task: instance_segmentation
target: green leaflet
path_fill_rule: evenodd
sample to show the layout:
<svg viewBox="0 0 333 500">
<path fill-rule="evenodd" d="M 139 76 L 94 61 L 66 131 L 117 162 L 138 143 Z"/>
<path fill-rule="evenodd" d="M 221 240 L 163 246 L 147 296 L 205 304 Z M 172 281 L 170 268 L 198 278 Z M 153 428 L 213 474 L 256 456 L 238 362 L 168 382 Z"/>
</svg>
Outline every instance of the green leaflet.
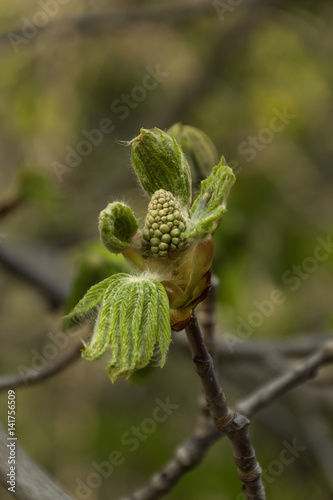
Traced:
<svg viewBox="0 0 333 500">
<path fill-rule="evenodd" d="M 108 372 L 112 381 L 121 376 L 129 377 L 134 371 L 144 368 L 148 364 L 154 353 L 154 348 L 158 341 L 162 354 L 161 366 L 163 366 L 166 355 L 171 339 L 169 304 L 167 295 L 163 286 L 155 280 L 149 279 L 129 279 L 124 291 L 125 300 L 115 306 L 119 311 L 118 315 L 119 320 L 116 326 L 111 320 L 112 333 L 111 338 L 112 359 L 108 368 Z"/>
<path fill-rule="evenodd" d="M 90 288 L 88 292 L 67 317 L 75 316 L 86 313 L 100 303 L 100 306 L 92 337 L 83 354 L 85 360 L 93 360 L 101 356 L 110 344 L 112 356 L 108 371 L 112 381 L 123 375 L 129 377 L 133 372 L 146 366 L 154 354 L 154 349 L 157 343 L 161 351 L 161 366 L 163 366 L 171 339 L 170 317 L 168 297 L 164 288 L 159 282 L 148 278 L 136 278 L 124 273 L 113 276 Z"/>
<path fill-rule="evenodd" d="M 190 213 L 191 219 L 190 230 L 186 233 L 186 237 L 201 237 L 206 234 L 211 233 L 216 229 L 222 216 L 226 211 L 226 202 L 231 188 L 236 179 L 230 167 L 227 166 L 223 156 L 219 164 L 214 167 L 211 175 L 205 180 L 201 182 L 201 191 L 191 208 Z"/>
<path fill-rule="evenodd" d="M 187 205 L 191 199 L 191 176 L 190 169 L 185 156 L 179 147 L 175 139 L 156 127 L 154 130 L 141 129 L 139 136 L 132 140 L 132 161 L 134 169 L 144 190 L 151 196 L 158 190 L 161 189 L 171 192 L 178 199 L 182 206 Z"/>
<path fill-rule="evenodd" d="M 76 276 L 72 284 L 68 298 L 65 305 L 65 314 L 67 314 L 73 309 L 92 286 L 117 273 L 128 272 L 130 267 L 121 254 L 116 255 L 111 253 L 104 247 L 100 244 L 99 240 L 89 242 L 79 246 L 80 256 L 80 260 Z M 64 319 L 63 328 L 66 330 L 76 326 L 75 318 Z"/>
<path fill-rule="evenodd" d="M 88 291 L 71 312 L 63 318 L 72 318 L 88 312 L 90 310 L 97 306 L 102 299 L 104 294 L 110 283 L 110 281 L 115 278 L 112 276 L 91 287 Z M 119 274 L 114 276 L 120 276 Z"/>
<path fill-rule="evenodd" d="M 171 341 L 170 316 L 169 301 L 165 289 L 161 283 L 155 281 L 158 292 L 158 304 L 157 308 L 158 312 L 158 317 L 157 328 L 159 328 L 159 334 L 158 341 L 161 352 L 162 359 L 161 360 L 161 368 L 164 364 L 166 359 L 166 354 Z"/>
<path fill-rule="evenodd" d="M 116 297 L 120 295 L 121 299 L 125 300 L 121 293 L 124 288 L 124 285 L 119 285 L 119 280 L 117 279 L 111 282 L 105 293 L 98 316 L 97 320 L 94 327 L 93 335 L 88 346 L 83 353 L 84 360 L 94 360 L 103 354 L 108 346 L 110 339 L 112 330 L 111 317 L 112 319 L 111 311 L 111 307 Z"/>
<path fill-rule="evenodd" d="M 138 223 L 131 209 L 125 204 L 119 202 L 115 202 L 110 204 L 100 213 L 99 224 L 100 237 L 105 247 L 110 251 L 114 253 L 120 253 L 125 249 L 131 245 L 131 240 L 135 235 L 138 229 Z"/>
</svg>

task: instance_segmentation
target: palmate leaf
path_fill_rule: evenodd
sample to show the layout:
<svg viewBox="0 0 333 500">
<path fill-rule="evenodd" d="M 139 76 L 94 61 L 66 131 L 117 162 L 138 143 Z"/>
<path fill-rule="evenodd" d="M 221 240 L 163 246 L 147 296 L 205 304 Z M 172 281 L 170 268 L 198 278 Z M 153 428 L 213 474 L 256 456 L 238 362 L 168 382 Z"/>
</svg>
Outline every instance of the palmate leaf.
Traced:
<svg viewBox="0 0 333 500">
<path fill-rule="evenodd" d="M 159 282 L 149 278 L 137 278 L 124 273 L 110 277 L 106 286 L 104 285 L 99 313 L 90 342 L 83 353 L 83 357 L 88 360 L 96 359 L 104 353 L 110 344 L 111 350 L 111 361 L 108 368 L 108 372 L 112 381 L 121 376 L 129 377 L 133 372 L 146 366 L 153 356 L 156 344 L 158 344 L 161 354 L 161 366 L 163 366 L 171 339 L 170 317 L 168 297 L 164 288 Z M 80 310 L 80 302 L 76 309 Z"/>
<path fill-rule="evenodd" d="M 226 211 L 226 202 L 231 188 L 236 179 L 231 168 L 227 166 L 223 156 L 221 161 L 217 166 L 213 168 L 212 174 L 205 180 L 201 182 L 201 192 L 193 204 L 190 211 L 191 220 L 190 229 L 185 237 L 201 237 L 206 234 L 212 233 L 217 227 L 221 218 Z"/>
</svg>

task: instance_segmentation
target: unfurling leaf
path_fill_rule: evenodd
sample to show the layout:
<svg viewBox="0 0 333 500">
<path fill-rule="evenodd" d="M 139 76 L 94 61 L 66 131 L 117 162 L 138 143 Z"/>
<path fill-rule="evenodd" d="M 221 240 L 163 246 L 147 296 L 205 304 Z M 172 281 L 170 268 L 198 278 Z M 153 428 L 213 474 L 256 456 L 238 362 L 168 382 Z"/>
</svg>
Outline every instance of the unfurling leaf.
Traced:
<svg viewBox="0 0 333 500">
<path fill-rule="evenodd" d="M 171 137 L 160 129 L 156 128 L 152 130 L 141 129 L 139 136 L 132 140 L 132 161 L 134 169 L 144 190 L 151 196 L 160 189 L 171 192 L 180 203 L 182 207 L 186 205 L 191 201 L 191 176 L 190 169 L 185 156 L 178 145 L 175 139 Z"/>
<path fill-rule="evenodd" d="M 91 287 L 88 291 L 71 312 L 63 318 L 73 318 L 84 314 L 93 309 L 101 302 L 106 291 L 109 285 L 111 280 L 115 278 L 119 279 L 119 277 L 126 276 L 128 275 L 124 273 L 120 273 L 110 277 L 102 281 Z"/>
<path fill-rule="evenodd" d="M 131 209 L 126 205 L 119 202 L 111 203 L 100 213 L 99 224 L 99 228 L 101 239 L 105 247 L 110 251 L 117 254 L 122 252 L 127 248 L 131 246 L 131 240 L 135 235 L 138 229 L 138 223 Z"/>
<path fill-rule="evenodd" d="M 108 283 L 104 284 L 100 309 L 91 340 L 83 353 L 83 357 L 88 360 L 96 359 L 104 353 L 110 344 L 111 350 L 111 360 L 108 371 L 112 381 L 121 376 L 129 377 L 133 372 L 146 366 L 153 356 L 157 344 L 161 353 L 161 366 L 163 366 L 171 339 L 170 316 L 168 296 L 162 284 L 150 278 L 138 278 L 125 274 L 118 274 L 108 279 Z M 83 310 L 79 303 L 73 312 Z M 93 299 L 95 303 L 97 299 L 97 289 Z"/>
<path fill-rule="evenodd" d="M 167 133 L 175 138 L 184 153 L 191 168 L 193 189 L 200 188 L 200 182 L 210 174 L 212 169 L 218 162 L 219 157 L 216 149 L 212 141 L 204 132 L 197 128 L 180 123 L 176 123 L 167 130 Z"/>
<path fill-rule="evenodd" d="M 118 273 L 126 273 L 130 271 L 130 267 L 122 255 L 114 255 L 101 245 L 98 240 L 93 240 L 89 242 L 79 245 L 75 253 L 79 253 L 79 263 L 76 275 L 73 281 L 69 295 L 65 305 L 65 314 L 69 313 L 93 285 L 95 285 L 109 277 Z M 63 328 L 66 330 L 78 325 L 74 318 L 64 319 Z"/>
<path fill-rule="evenodd" d="M 186 233 L 186 237 L 201 237 L 206 234 L 212 233 L 217 227 L 221 218 L 226 211 L 226 202 L 231 188 L 236 179 L 231 168 L 227 166 L 223 156 L 218 166 L 213 168 L 212 174 L 205 180 L 201 182 L 201 191 L 190 210 L 190 230 Z"/>
</svg>

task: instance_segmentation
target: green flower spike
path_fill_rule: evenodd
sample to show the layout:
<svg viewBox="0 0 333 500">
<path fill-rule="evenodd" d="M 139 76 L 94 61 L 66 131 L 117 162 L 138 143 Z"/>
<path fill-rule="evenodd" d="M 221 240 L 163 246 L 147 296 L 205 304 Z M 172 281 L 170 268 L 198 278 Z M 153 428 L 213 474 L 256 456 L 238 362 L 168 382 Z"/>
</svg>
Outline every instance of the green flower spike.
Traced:
<svg viewBox="0 0 333 500">
<path fill-rule="evenodd" d="M 68 317 L 77 319 L 94 318 L 94 331 L 89 345 L 85 346 L 83 358 L 90 360 L 100 357 L 110 345 L 111 359 L 108 370 L 112 380 L 122 375 L 129 376 L 135 371 L 148 365 L 157 356 L 163 366 L 171 337 L 171 330 L 180 331 L 189 323 L 195 307 L 207 296 L 210 288 L 211 268 L 213 256 L 213 234 L 226 210 L 226 201 L 235 177 L 223 158 L 208 178 L 201 182 L 201 192 L 191 207 L 191 172 L 186 158 L 175 139 L 157 128 L 152 131 L 141 129 L 141 134 L 132 141 L 132 156 L 133 166 L 143 188 L 151 197 L 146 218 L 140 229 L 133 213 L 129 207 L 121 203 L 112 203 L 100 214 L 99 227 L 102 242 L 109 251 L 122 254 L 135 270 L 135 276 L 123 273 L 116 274 L 91 287 Z M 193 153 L 195 132 L 191 136 Z"/>
<path fill-rule="evenodd" d="M 164 259 L 168 258 L 169 251 L 174 252 L 184 247 L 185 243 L 184 230 L 185 232 L 186 223 L 181 213 L 181 206 L 170 192 L 160 189 L 154 193 L 148 206 L 148 213 L 145 224 L 145 227 L 142 233 L 142 244 L 144 252 L 144 256 L 152 256 L 156 258 Z"/>
</svg>

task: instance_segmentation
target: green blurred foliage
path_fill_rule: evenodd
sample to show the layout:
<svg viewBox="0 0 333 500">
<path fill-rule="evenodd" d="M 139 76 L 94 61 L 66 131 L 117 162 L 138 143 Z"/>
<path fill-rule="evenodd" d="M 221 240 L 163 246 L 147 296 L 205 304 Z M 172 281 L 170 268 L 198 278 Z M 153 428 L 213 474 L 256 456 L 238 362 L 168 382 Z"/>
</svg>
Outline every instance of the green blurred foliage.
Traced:
<svg viewBox="0 0 333 500">
<path fill-rule="evenodd" d="M 128 203 L 143 221 L 148 201 L 139 190 L 130 166 L 130 149 L 126 144 L 144 128 L 167 128 L 179 121 L 204 130 L 234 169 L 238 179 L 229 198 L 228 211 L 216 233 L 214 271 L 219 276 L 218 331 L 236 332 L 240 317 L 246 322 L 253 311 L 278 288 L 286 299 L 252 331 L 251 339 L 295 335 L 305 331 L 322 332 L 332 328 L 332 255 L 306 270 L 320 237 L 326 241 L 333 227 L 333 152 L 332 91 L 333 9 L 330 1 L 288 2 L 258 18 L 252 30 L 237 31 L 237 25 L 248 15 L 246 1 L 227 14 L 222 22 L 213 8 L 208 16 L 178 23 L 122 22 L 99 34 L 86 35 L 66 19 L 88 13 L 156 6 L 150 2 L 73 1 L 59 7 L 59 14 L 15 53 L 5 33 L 23 26 L 23 17 L 31 20 L 40 7 L 33 0 L 13 1 L 0 4 L 1 95 L 0 112 L 0 189 L 5 192 L 19 176 L 21 165 L 40 165 L 53 186 L 33 182 L 27 189 L 30 199 L 42 194 L 42 203 L 28 203 L 1 221 L 1 231 L 17 246 L 27 243 L 50 246 L 74 267 L 73 249 L 80 243 L 97 237 L 97 214 L 112 200 Z M 141 484 L 170 457 L 172 451 L 191 431 L 199 385 L 190 361 L 171 349 L 167 365 L 140 384 L 120 381 L 112 388 L 102 364 L 82 362 L 41 386 L 18 391 L 19 406 L 18 417 L 19 439 L 27 450 L 75 495 L 76 477 L 85 479 L 94 469 L 91 463 L 105 461 L 112 450 L 119 449 L 126 459 L 90 498 L 94 500 L 124 495 Z M 272 426 L 257 418 L 251 431 L 263 469 L 280 455 L 283 440 L 295 438 L 308 449 L 268 485 L 268 496 L 273 500 L 303 498 L 328 499 L 331 492 L 304 432 L 297 422 L 301 417 L 286 397 L 268 415 Z M 18 363 L 31 364 L 34 348 L 41 353 L 47 331 L 60 329 L 62 310 L 55 317 L 37 293 L 2 269 L 0 275 L 0 310 L 5 337 L 1 368 L 10 371 Z M 179 483 L 168 499 L 237 499 L 240 487 L 227 441 L 215 445 L 202 465 Z M 121 435 L 151 416 L 157 398 L 167 398 L 181 406 L 131 453 L 121 443 Z M 100 248 L 89 248 L 74 287 L 85 287 L 85 266 L 95 259 L 103 263 L 93 271 L 93 281 L 113 266 Z M 90 131 L 100 128 L 104 119 L 111 120 L 115 130 L 104 135 L 88 154 L 72 156 Z M 169 75 L 144 95 L 137 87 L 142 87 L 150 68 L 158 67 Z M 239 387 L 232 377 L 225 383 L 231 404 L 249 391 L 247 376 Z M 300 266 L 304 276 L 294 291 L 284 277 L 294 275 L 293 266 Z M 65 164 L 70 150 L 72 164 L 59 182 L 53 162 Z M 286 110 L 293 118 L 271 121 Z M 236 366 L 226 369 L 237 378 L 240 368 Z M 261 373 L 252 378 L 257 385 L 265 380 Z M 215 65 L 207 64 L 213 52 L 217 53 Z M 189 106 L 184 104 L 191 91 L 194 97 Z M 277 432 L 282 421 L 289 432 Z M 130 95 L 130 104 L 119 103 L 126 95 Z M 222 33 L 227 36 L 218 44 Z"/>
</svg>

